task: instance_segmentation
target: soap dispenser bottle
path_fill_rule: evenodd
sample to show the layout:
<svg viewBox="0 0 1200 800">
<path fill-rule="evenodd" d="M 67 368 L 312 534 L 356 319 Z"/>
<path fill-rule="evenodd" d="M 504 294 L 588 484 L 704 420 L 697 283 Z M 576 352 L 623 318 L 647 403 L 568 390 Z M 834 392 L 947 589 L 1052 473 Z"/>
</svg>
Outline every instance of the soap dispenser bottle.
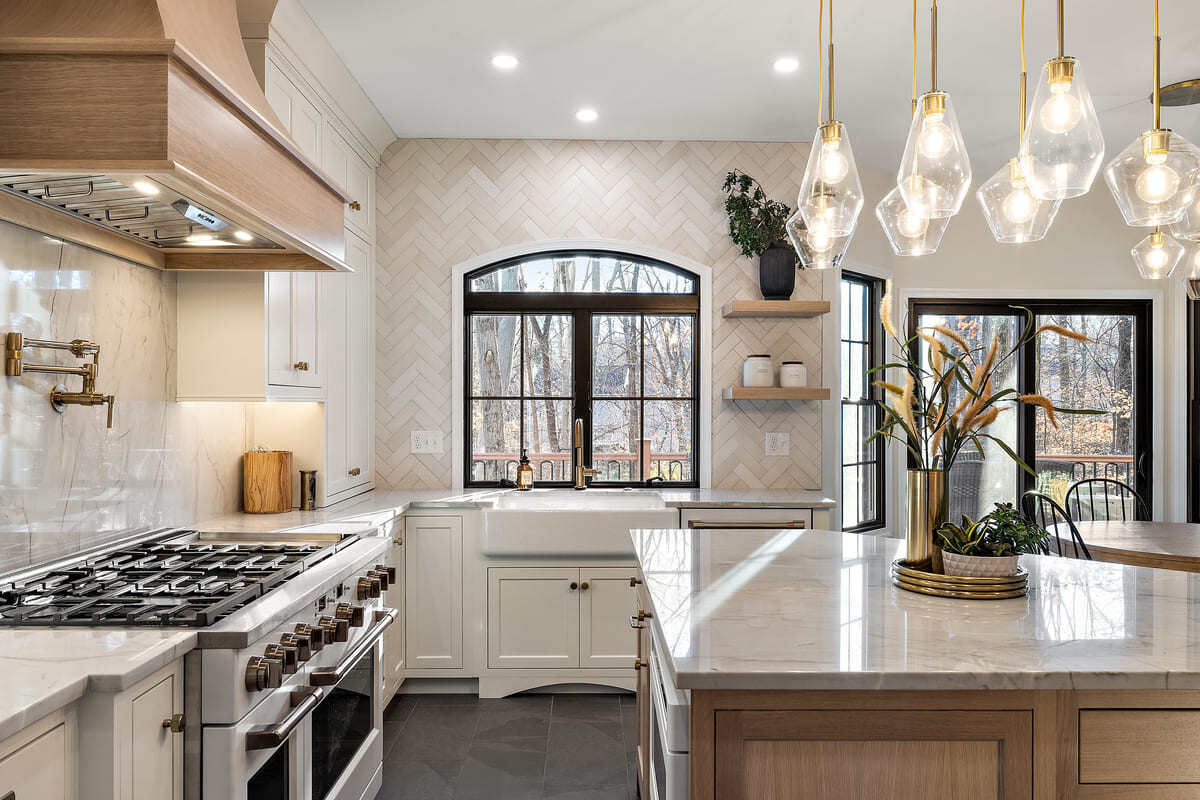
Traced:
<svg viewBox="0 0 1200 800">
<path fill-rule="evenodd" d="M 532 489 L 534 483 L 533 474 L 533 470 L 528 457 L 526 449 L 522 448 L 519 465 L 517 469 L 517 491 L 527 491 Z"/>
</svg>

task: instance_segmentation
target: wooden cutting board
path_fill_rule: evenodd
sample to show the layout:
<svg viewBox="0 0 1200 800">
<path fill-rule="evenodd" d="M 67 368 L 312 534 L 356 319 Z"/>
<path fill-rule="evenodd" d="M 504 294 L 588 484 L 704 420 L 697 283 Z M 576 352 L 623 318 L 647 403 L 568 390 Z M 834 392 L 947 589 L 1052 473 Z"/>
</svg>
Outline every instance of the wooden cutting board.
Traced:
<svg viewBox="0 0 1200 800">
<path fill-rule="evenodd" d="M 293 455 L 291 451 L 252 451 L 244 453 L 243 466 L 243 500 L 245 513 L 281 513 L 292 510 L 292 473 Z"/>
</svg>

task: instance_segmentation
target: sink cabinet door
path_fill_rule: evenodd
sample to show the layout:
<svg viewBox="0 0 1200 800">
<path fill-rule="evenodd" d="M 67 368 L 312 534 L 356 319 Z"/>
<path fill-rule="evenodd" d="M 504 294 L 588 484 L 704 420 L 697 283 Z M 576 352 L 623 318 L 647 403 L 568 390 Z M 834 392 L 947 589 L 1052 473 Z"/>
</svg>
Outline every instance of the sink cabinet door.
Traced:
<svg viewBox="0 0 1200 800">
<path fill-rule="evenodd" d="M 635 609 L 637 602 L 636 590 L 629 585 L 633 568 L 585 568 L 580 570 L 580 632 L 579 667 L 589 668 L 627 669 L 637 656 L 634 640 L 630 637 L 629 616 Z"/>
<path fill-rule="evenodd" d="M 538 567 L 534 568 L 488 568 L 488 667 L 493 668 L 573 668 L 579 666 L 579 613 L 581 596 L 579 569 L 567 567 Z"/>
<path fill-rule="evenodd" d="M 406 665 L 409 670 L 438 669 L 461 669 L 463 665 L 463 529 L 462 517 L 406 517 L 404 538 L 405 562 L 405 587 Z"/>
</svg>

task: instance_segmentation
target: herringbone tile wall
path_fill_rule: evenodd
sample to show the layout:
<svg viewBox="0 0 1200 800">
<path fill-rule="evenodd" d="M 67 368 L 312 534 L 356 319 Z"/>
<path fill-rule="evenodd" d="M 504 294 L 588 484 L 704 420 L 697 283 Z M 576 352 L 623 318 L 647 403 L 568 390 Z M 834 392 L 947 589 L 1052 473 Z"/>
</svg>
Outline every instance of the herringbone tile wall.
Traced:
<svg viewBox="0 0 1200 800">
<path fill-rule="evenodd" d="M 504 246 L 558 238 L 603 238 L 644 243 L 712 266 L 713 272 L 713 441 L 700 444 L 713 447 L 713 488 L 821 488 L 821 404 L 726 402 L 721 388 L 738 383 L 745 354 L 763 352 L 807 363 L 811 383 L 821 383 L 821 320 L 725 320 L 719 315 L 722 304 L 734 298 L 757 298 L 757 261 L 741 257 L 728 237 L 720 187 L 726 170 L 738 167 L 759 179 L 773 197 L 793 205 L 808 150 L 808 143 L 543 141 L 539 140 L 399 140 L 386 151 L 378 174 L 377 387 L 377 485 L 394 488 L 440 488 L 450 485 L 456 469 L 449 451 L 440 456 L 410 455 L 410 430 L 442 430 L 449 445 L 452 422 L 451 355 L 451 270 L 457 263 Z M 790 434 L 790 457 L 764 457 L 764 432 L 781 430 Z M 820 276 L 799 272 L 795 299 L 821 299 Z"/>
</svg>

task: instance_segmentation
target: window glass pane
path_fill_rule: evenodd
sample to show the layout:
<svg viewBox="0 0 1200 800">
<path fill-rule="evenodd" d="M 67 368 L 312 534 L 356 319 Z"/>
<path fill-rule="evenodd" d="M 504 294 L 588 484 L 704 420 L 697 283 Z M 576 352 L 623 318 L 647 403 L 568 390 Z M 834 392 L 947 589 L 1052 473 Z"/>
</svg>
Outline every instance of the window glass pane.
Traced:
<svg viewBox="0 0 1200 800">
<path fill-rule="evenodd" d="M 1104 415 L 1057 415 L 1058 428 L 1053 427 L 1044 411 L 1036 411 L 1035 443 L 1038 489 L 1065 506 L 1065 491 L 1072 482 L 1087 478 L 1110 478 L 1134 487 L 1135 420 L 1134 409 L 1135 379 L 1135 319 L 1131 314 L 1047 315 L 1036 318 L 1037 325 L 1054 324 L 1086 335 L 1090 341 L 1080 342 L 1050 333 L 1040 336 L 1038 350 L 1037 391 L 1060 407 L 1103 410 Z M 1080 492 L 1080 508 L 1068 508 L 1072 515 L 1086 519 L 1135 518 L 1132 497 L 1123 498 L 1096 484 L 1094 493 Z"/>
<path fill-rule="evenodd" d="M 615 400 L 593 400 L 592 439 L 593 467 L 601 471 L 596 479 L 602 481 L 640 481 L 640 469 L 637 456 L 640 443 L 640 405 L 639 401 Z"/>
<path fill-rule="evenodd" d="M 641 394 L 641 382 L 640 356 L 641 352 L 640 319 L 637 315 L 605 315 L 597 314 L 592 316 L 593 370 L 593 396 L 635 397 Z"/>
<path fill-rule="evenodd" d="M 572 363 L 573 353 L 572 318 L 568 315 L 526 315 L 525 320 L 526 361 L 525 366 L 525 396 L 544 396 L 569 397 L 572 393 Z"/>
<path fill-rule="evenodd" d="M 694 317 L 678 315 L 648 315 L 644 317 L 646 395 L 662 397 L 691 397 L 693 390 L 693 379 Z"/>
<path fill-rule="evenodd" d="M 1018 496 L 1017 467 L 997 444 L 989 440 L 981 440 L 984 457 L 969 443 L 961 450 L 949 476 L 950 487 L 949 520 L 959 520 L 964 513 L 974 520 L 990 511 L 996 502 L 1016 503 Z M 947 316 L 923 314 L 918 322 L 922 326 L 945 325 L 968 342 L 975 360 L 983 360 L 994 336 L 998 338 L 999 360 L 1013 347 L 1023 321 L 1008 315 L 957 315 Z M 1011 410 L 1002 413 L 985 432 L 1004 441 L 1014 450 L 1018 450 L 1017 433 L 1018 415 L 1011 408 L 1011 404 L 1001 404 Z M 993 392 L 1017 386 L 1017 360 L 1015 356 L 1002 361 L 993 374 Z M 949 392 L 950 402 L 956 407 L 965 391 L 956 381 Z M 951 353 L 958 353 L 958 348 L 951 344 Z M 927 346 L 923 350 L 927 357 Z"/>
<path fill-rule="evenodd" d="M 495 481 L 502 477 L 514 478 L 519 455 L 520 423 L 520 400 L 473 400 L 471 404 L 471 470 L 472 480 L 483 481 Z"/>
<path fill-rule="evenodd" d="M 468 286 L 471 292 L 588 293 L 690 294 L 697 292 L 695 278 L 665 266 L 629 257 L 601 254 L 564 254 L 532 257 L 522 261 L 508 264 L 472 278 Z"/>
<path fill-rule="evenodd" d="M 842 468 L 843 489 L 842 525 L 846 528 L 857 526 L 863 521 L 863 511 L 861 507 L 859 479 L 860 471 L 856 465 Z"/>
<path fill-rule="evenodd" d="M 534 472 L 535 481 L 565 481 L 571 479 L 572 459 L 572 404 L 570 400 L 557 400 L 536 399 L 524 401 L 524 441 Z"/>
<path fill-rule="evenodd" d="M 860 400 L 867 396 L 867 382 L 865 372 L 869 367 L 868 361 L 869 355 L 868 345 L 850 343 L 849 348 L 849 394 L 848 399 Z"/>
<path fill-rule="evenodd" d="M 845 340 L 850 338 L 850 294 L 852 285 L 850 281 L 841 281 L 840 286 L 840 322 L 841 328 L 840 339 Z"/>
<path fill-rule="evenodd" d="M 693 481 L 693 417 L 695 406 L 694 401 L 664 400 L 646 400 L 644 418 L 646 434 L 642 454 L 645 461 L 645 477 L 660 476 L 668 481 Z"/>
<path fill-rule="evenodd" d="M 471 395 L 476 396 L 518 396 L 520 392 L 520 375 L 517 367 L 520 357 L 520 315 L 472 315 L 470 319 L 471 345 Z"/>
</svg>

